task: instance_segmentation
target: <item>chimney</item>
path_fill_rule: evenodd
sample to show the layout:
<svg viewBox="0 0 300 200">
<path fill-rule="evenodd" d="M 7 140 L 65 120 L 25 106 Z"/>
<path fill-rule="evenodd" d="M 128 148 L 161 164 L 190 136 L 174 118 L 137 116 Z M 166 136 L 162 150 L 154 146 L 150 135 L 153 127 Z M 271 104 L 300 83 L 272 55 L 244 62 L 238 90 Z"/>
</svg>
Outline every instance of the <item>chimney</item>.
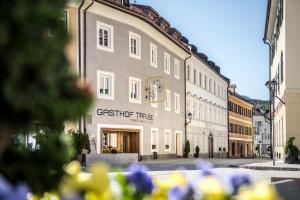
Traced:
<svg viewBox="0 0 300 200">
<path fill-rule="evenodd" d="M 233 93 L 235 93 L 236 88 L 236 84 L 230 84 L 228 88 L 228 90 L 232 92 Z"/>
<path fill-rule="evenodd" d="M 129 0 L 122 0 L 122 4 L 126 6 L 129 6 L 130 4 Z"/>
</svg>

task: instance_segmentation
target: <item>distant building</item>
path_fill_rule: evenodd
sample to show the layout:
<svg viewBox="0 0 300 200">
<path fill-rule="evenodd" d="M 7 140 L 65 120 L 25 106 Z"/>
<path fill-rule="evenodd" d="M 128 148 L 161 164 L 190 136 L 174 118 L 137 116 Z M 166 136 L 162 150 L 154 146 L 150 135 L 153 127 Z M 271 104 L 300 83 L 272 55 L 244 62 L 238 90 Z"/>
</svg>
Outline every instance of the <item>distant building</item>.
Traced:
<svg viewBox="0 0 300 200">
<path fill-rule="evenodd" d="M 228 91 L 228 101 L 229 123 L 229 157 L 248 157 L 252 156 L 253 150 L 253 120 L 252 115 L 253 105 L 246 100 L 235 91 L 236 87 L 235 85 L 230 85 Z"/>
<path fill-rule="evenodd" d="M 269 56 L 270 61 L 269 72 L 269 79 L 277 81 L 276 93 L 274 94 L 285 102 L 285 105 L 275 97 L 275 113 L 274 126 L 273 128 L 275 132 L 274 138 L 275 156 L 278 158 L 284 158 L 284 147 L 288 138 L 295 137 L 295 145 L 300 148 L 300 83 L 299 75 L 300 75 L 299 59 L 300 55 L 300 38 L 299 40 L 300 32 L 300 0 L 268 0 L 267 14 L 265 26 L 264 40 L 269 46 L 270 55 Z"/>
<path fill-rule="evenodd" d="M 266 121 L 264 117 L 254 112 L 253 117 L 254 131 L 254 149 L 253 149 L 256 154 L 260 156 L 269 156 L 271 152 L 271 142 L 270 137 L 271 139 L 270 132 L 270 126 L 269 122 Z"/>
<path fill-rule="evenodd" d="M 207 57 L 203 53 L 198 53 L 194 46 L 192 49 L 192 57 L 187 60 L 186 73 L 186 95 L 187 101 L 186 105 L 187 113 L 192 113 L 192 118 L 191 123 L 187 125 L 187 138 L 189 139 L 191 147 L 191 153 L 193 154 L 197 145 L 200 149 L 200 156 L 209 157 L 226 157 L 228 152 L 228 136 L 227 95 L 227 91 L 229 80 L 220 74 L 220 68 L 211 61 L 207 61 Z"/>
</svg>

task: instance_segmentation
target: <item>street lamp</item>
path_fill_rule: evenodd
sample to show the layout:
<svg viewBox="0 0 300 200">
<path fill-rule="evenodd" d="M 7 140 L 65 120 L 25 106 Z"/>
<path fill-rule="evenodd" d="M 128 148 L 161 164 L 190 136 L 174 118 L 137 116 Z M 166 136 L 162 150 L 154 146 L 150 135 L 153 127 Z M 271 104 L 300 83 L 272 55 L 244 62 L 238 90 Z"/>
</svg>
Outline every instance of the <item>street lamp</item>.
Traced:
<svg viewBox="0 0 300 200">
<path fill-rule="evenodd" d="M 185 126 L 187 126 L 190 122 L 191 124 L 192 117 L 192 113 L 190 111 L 187 115 L 189 121 L 186 122 Z"/>
<path fill-rule="evenodd" d="M 270 95 L 271 104 L 270 121 L 271 122 L 270 124 L 272 140 L 272 148 L 271 150 L 272 152 L 273 166 L 275 166 L 275 147 L 274 149 L 275 141 L 275 134 L 274 127 L 275 109 L 275 98 L 277 98 L 281 103 L 285 105 L 285 102 L 276 95 L 275 96 L 275 92 L 277 88 L 278 82 L 274 79 L 272 80 L 270 82 L 270 80 L 266 82 L 265 86 L 269 89 Z"/>
</svg>

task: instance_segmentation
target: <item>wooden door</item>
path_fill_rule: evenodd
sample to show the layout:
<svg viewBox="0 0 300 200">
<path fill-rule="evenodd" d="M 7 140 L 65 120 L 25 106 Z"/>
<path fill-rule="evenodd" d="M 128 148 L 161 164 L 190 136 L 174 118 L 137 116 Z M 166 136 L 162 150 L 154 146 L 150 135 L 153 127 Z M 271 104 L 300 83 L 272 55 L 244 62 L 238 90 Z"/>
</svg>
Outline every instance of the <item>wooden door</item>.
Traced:
<svg viewBox="0 0 300 200">
<path fill-rule="evenodd" d="M 176 133 L 176 155 L 178 156 L 182 156 L 182 138 L 181 133 Z"/>
</svg>

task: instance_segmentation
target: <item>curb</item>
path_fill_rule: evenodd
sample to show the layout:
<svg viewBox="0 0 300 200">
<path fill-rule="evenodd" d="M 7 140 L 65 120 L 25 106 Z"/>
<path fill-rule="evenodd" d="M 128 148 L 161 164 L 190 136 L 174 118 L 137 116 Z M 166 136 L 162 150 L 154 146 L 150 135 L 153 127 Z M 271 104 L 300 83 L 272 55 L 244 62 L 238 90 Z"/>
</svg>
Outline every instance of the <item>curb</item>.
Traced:
<svg viewBox="0 0 300 200">
<path fill-rule="evenodd" d="M 258 170 L 266 170 L 281 171 L 300 171 L 300 168 L 296 168 L 284 167 L 276 167 L 260 166 L 239 166 L 239 168 L 251 169 Z"/>
</svg>

